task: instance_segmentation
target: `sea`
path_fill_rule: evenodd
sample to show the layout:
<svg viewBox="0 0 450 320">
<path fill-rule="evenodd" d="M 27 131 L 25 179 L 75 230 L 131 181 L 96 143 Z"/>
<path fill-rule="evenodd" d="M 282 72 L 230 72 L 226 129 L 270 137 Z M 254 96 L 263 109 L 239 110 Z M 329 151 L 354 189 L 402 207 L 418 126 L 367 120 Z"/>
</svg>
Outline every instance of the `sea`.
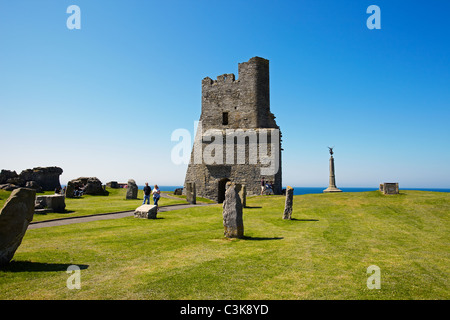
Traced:
<svg viewBox="0 0 450 320">
<path fill-rule="evenodd" d="M 313 194 L 323 193 L 323 191 L 327 187 L 294 187 L 294 195 Z M 340 189 L 344 192 L 357 192 L 374 191 L 379 189 L 375 188 L 351 187 L 343 187 L 338 189 Z M 450 189 L 440 188 L 400 188 L 400 190 L 417 190 L 424 191 L 445 192 L 450 192 Z M 183 188 L 183 186 L 159 186 L 161 191 L 173 191 L 177 188 Z M 139 186 L 138 185 L 139 189 L 143 189 L 143 186 Z M 282 187 L 285 188 L 287 187 Z"/>
</svg>

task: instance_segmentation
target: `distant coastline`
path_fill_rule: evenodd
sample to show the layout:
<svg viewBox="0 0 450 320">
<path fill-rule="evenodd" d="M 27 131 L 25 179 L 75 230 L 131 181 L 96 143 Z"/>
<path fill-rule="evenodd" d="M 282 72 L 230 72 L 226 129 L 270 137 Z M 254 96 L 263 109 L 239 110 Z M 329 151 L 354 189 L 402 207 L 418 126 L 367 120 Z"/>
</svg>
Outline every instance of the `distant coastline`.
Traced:
<svg viewBox="0 0 450 320">
<path fill-rule="evenodd" d="M 327 187 L 294 187 L 294 195 L 315 194 L 323 193 L 323 191 Z M 358 192 L 375 191 L 379 188 L 349 187 L 343 187 L 339 188 L 344 192 Z M 450 188 L 400 188 L 400 190 L 413 190 L 422 191 L 443 192 L 450 192 Z M 159 186 L 161 191 L 173 191 L 177 188 L 183 188 L 183 186 Z M 142 190 L 144 186 L 142 185 L 138 185 L 139 190 Z M 61 184 L 62 187 L 66 186 L 65 184 Z M 283 185 L 283 189 L 287 188 Z"/>
<path fill-rule="evenodd" d="M 312 194 L 323 193 L 323 191 L 327 187 L 294 187 L 294 195 Z M 356 192 L 375 191 L 379 188 L 374 188 L 352 187 L 344 187 L 340 189 L 344 192 Z M 450 192 L 450 188 L 400 188 L 400 190 L 414 190 L 423 191 L 444 192 Z M 183 188 L 183 186 L 159 186 L 161 191 L 173 191 L 177 188 Z M 144 186 L 138 186 L 140 190 Z M 282 187 L 285 189 L 287 186 Z"/>
</svg>

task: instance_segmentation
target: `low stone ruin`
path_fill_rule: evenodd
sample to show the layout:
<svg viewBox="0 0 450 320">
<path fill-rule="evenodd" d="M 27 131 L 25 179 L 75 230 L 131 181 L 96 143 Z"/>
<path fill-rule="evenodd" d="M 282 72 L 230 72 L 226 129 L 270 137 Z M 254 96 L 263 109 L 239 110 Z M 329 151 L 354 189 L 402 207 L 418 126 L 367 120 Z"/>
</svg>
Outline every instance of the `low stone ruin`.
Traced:
<svg viewBox="0 0 450 320">
<path fill-rule="evenodd" d="M 380 183 L 379 189 L 382 193 L 386 195 L 399 194 L 399 184 L 397 183 L 382 183 L 381 185 Z"/>
<path fill-rule="evenodd" d="M 14 171 L 2 169 L 0 173 L 0 189 L 11 191 L 18 188 L 25 187 L 34 189 L 38 192 L 47 191 L 53 191 L 61 188 L 60 182 L 59 178 L 63 171 L 61 168 L 57 167 L 34 167 L 36 168 L 23 170 L 19 175 Z"/>
<path fill-rule="evenodd" d="M 57 213 L 65 213 L 65 206 L 66 208 L 65 199 L 65 195 L 55 194 L 53 195 L 49 195 L 37 196 L 35 202 L 35 213 L 38 214 L 45 214 L 54 212 Z"/>
<path fill-rule="evenodd" d="M 107 187 L 111 188 L 116 189 L 120 188 L 119 183 L 116 181 L 109 181 L 111 182 L 107 182 L 106 185 Z"/>
<path fill-rule="evenodd" d="M 67 183 L 65 196 L 68 198 L 72 198 L 76 196 L 75 192 L 77 189 L 82 191 L 83 194 L 94 195 L 104 195 L 105 193 L 102 183 L 98 178 L 94 177 L 81 177 L 72 180 Z"/>
<path fill-rule="evenodd" d="M 182 195 L 183 193 L 183 188 L 176 188 L 174 191 L 174 195 Z"/>
<path fill-rule="evenodd" d="M 0 265 L 4 265 L 9 263 L 13 257 L 18 247 L 19 247 L 26 232 L 29 224 L 33 220 L 36 191 L 32 189 L 22 188 L 18 188 L 13 191 L 0 212 Z"/>
</svg>

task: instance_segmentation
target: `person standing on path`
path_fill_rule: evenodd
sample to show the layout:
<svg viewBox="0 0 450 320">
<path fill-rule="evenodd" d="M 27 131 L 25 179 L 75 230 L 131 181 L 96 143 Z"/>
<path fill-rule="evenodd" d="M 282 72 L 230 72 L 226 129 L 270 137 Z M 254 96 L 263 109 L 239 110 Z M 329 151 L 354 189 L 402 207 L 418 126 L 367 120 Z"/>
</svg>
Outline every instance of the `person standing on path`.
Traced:
<svg viewBox="0 0 450 320">
<path fill-rule="evenodd" d="M 145 186 L 143 189 L 144 193 L 144 197 L 143 206 L 147 200 L 147 204 L 150 204 L 150 200 L 151 188 L 148 184 L 148 182 L 146 182 L 145 185 Z"/>
<path fill-rule="evenodd" d="M 159 189 L 157 184 L 155 184 L 154 187 L 152 194 L 153 194 L 154 205 L 158 206 L 158 201 L 160 197 L 160 189 Z"/>
</svg>

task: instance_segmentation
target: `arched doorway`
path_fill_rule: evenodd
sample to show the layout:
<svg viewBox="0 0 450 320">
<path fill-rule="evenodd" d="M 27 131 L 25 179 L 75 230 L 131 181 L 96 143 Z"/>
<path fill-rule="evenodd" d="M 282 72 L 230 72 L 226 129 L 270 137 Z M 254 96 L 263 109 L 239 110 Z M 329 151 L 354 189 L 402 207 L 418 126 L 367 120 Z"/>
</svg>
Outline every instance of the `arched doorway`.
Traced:
<svg viewBox="0 0 450 320">
<path fill-rule="evenodd" d="M 219 180 L 218 185 L 218 203 L 223 203 L 225 199 L 226 183 L 230 181 L 230 179 L 226 178 L 222 178 L 224 179 Z"/>
</svg>

